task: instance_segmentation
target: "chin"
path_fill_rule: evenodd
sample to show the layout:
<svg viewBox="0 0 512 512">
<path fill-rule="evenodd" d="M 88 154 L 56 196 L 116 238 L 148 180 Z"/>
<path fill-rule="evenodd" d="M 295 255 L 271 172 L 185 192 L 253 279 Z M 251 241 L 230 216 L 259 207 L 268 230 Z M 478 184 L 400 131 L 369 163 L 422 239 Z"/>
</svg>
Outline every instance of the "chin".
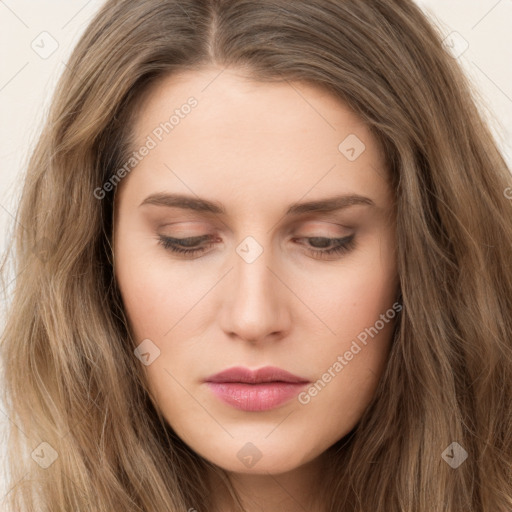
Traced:
<svg viewBox="0 0 512 512">
<path fill-rule="evenodd" d="M 274 441 L 265 440 L 255 441 L 238 441 L 234 438 L 228 442 L 224 442 L 222 447 L 213 451 L 210 444 L 206 453 L 196 447 L 193 449 L 205 459 L 227 471 L 245 474 L 261 475 L 286 473 L 306 464 L 317 457 L 321 453 L 307 454 L 299 450 L 298 447 L 303 448 L 299 439 L 285 446 L 277 437 Z"/>
</svg>

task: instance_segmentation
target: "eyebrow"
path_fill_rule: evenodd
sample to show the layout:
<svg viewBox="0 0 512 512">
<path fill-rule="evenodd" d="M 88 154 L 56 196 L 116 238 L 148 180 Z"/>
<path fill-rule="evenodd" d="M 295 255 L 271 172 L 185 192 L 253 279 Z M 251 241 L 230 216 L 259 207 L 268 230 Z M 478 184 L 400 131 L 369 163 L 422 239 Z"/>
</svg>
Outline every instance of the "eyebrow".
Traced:
<svg viewBox="0 0 512 512">
<path fill-rule="evenodd" d="M 150 195 L 143 200 L 139 206 L 150 205 L 179 208 L 200 212 L 216 214 L 226 214 L 226 210 L 222 203 L 202 198 L 179 194 L 157 193 Z M 375 207 L 375 203 L 370 198 L 356 194 L 349 194 L 335 196 L 319 200 L 291 204 L 284 215 L 288 216 L 316 212 L 328 213 L 356 205 L 365 205 Z"/>
</svg>

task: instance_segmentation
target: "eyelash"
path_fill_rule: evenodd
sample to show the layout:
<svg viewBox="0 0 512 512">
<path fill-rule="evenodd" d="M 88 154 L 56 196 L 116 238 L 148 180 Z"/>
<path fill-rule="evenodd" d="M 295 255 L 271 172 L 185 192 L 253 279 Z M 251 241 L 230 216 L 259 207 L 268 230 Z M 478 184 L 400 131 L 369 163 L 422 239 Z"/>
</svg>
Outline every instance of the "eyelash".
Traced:
<svg viewBox="0 0 512 512">
<path fill-rule="evenodd" d="M 354 235 L 350 235 L 342 238 L 314 237 L 302 237 L 308 240 L 327 240 L 332 244 L 336 244 L 331 248 L 326 250 L 310 249 L 305 249 L 314 257 L 321 259 L 333 255 L 342 255 L 347 253 L 354 249 L 355 245 L 355 240 Z M 195 241 L 199 242 L 206 239 L 212 239 L 209 235 L 179 239 L 158 235 L 158 243 L 171 252 L 186 256 L 193 256 L 202 254 L 212 246 L 213 242 L 205 246 L 191 249 L 187 249 L 179 245 L 180 243 Z"/>
</svg>

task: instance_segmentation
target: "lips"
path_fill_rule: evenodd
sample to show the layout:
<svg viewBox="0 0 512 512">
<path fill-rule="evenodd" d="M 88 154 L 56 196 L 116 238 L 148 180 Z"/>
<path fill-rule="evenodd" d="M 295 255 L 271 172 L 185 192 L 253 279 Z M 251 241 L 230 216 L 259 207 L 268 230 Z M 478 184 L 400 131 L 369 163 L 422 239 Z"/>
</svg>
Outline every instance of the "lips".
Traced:
<svg viewBox="0 0 512 512">
<path fill-rule="evenodd" d="M 261 412 L 276 408 L 290 400 L 300 392 L 309 382 L 308 380 L 276 367 L 265 367 L 255 371 L 242 367 L 236 367 L 225 370 L 206 379 L 205 382 L 214 395 L 223 402 L 237 409 L 249 412 Z"/>
<path fill-rule="evenodd" d="M 275 382 L 283 382 L 299 384 L 310 382 L 306 379 L 295 375 L 277 367 L 267 366 L 254 371 L 244 367 L 234 367 L 223 371 L 207 378 L 206 382 L 227 383 L 238 383 L 257 384 Z"/>
</svg>

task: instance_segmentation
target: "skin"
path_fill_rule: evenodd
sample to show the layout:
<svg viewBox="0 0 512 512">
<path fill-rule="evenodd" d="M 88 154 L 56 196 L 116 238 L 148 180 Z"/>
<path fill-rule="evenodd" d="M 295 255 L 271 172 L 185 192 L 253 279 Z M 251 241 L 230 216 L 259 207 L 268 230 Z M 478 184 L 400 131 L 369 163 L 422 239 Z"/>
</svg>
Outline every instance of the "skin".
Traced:
<svg viewBox="0 0 512 512">
<path fill-rule="evenodd" d="M 294 399 L 271 411 L 246 413 L 222 403 L 202 380 L 226 368 L 240 365 L 254 369 L 272 364 L 315 383 L 349 348 L 359 334 L 374 324 L 396 301 L 398 287 L 393 199 L 380 146 L 359 118 L 335 97 L 317 87 L 301 83 L 258 83 L 231 69 L 207 68 L 168 77 L 151 90 L 140 104 L 133 129 L 137 148 L 143 145 L 150 133 L 193 95 L 199 103 L 117 186 L 115 205 L 114 232 L 115 273 L 136 345 L 149 338 L 161 354 L 144 368 L 153 397 L 171 427 L 197 453 L 228 472 L 249 511 L 264 511 L 319 510 L 313 503 L 327 449 L 353 429 L 372 399 L 389 354 L 393 321 L 389 321 L 306 405 Z M 226 214 L 214 214 L 152 204 L 139 205 L 153 193 L 179 193 L 223 203 Z M 315 212 L 286 216 L 286 209 L 294 203 L 318 200 L 342 194 L 357 194 L 372 199 L 374 206 L 359 204 L 329 213 Z M 213 235 L 214 244 L 203 243 L 206 252 L 189 258 L 171 252 L 158 243 L 158 234 L 178 238 L 206 235 Z M 310 237 L 340 238 L 354 234 L 355 246 L 345 253 L 321 258 L 310 251 L 329 249 Z M 337 147 L 349 134 L 355 134 L 367 148 L 352 162 Z M 236 248 L 250 235 L 264 251 L 250 264 L 240 256 Z M 243 464 L 236 454 L 250 441 L 262 456 L 251 468 Z M 215 499 L 219 510 L 232 510 L 226 495 L 219 492 Z"/>
</svg>

